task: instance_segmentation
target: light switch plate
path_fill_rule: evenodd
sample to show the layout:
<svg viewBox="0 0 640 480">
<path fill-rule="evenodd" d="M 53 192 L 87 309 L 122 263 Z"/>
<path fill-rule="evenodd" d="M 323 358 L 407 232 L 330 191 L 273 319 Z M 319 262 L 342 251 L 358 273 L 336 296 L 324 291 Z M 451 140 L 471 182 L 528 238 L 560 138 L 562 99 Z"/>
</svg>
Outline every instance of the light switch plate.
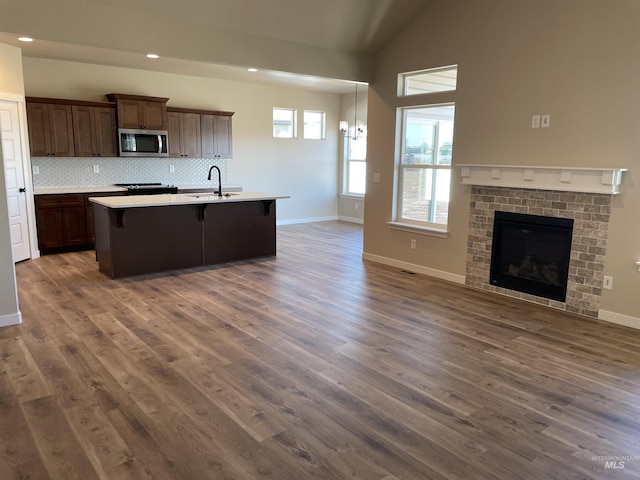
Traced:
<svg viewBox="0 0 640 480">
<path fill-rule="evenodd" d="M 380 183 L 381 181 L 381 174 L 379 173 L 373 173 L 373 182 L 376 183 Z"/>
<path fill-rule="evenodd" d="M 541 121 L 540 115 L 533 115 L 532 118 L 531 124 L 531 128 L 540 128 L 540 119 Z"/>
<path fill-rule="evenodd" d="M 550 127 L 550 115 L 542 115 L 541 118 L 541 126 L 542 128 L 546 128 Z"/>
<path fill-rule="evenodd" d="M 32 167 L 32 171 L 34 175 L 36 175 L 40 174 L 40 171 L 39 166 L 35 165 Z"/>
</svg>

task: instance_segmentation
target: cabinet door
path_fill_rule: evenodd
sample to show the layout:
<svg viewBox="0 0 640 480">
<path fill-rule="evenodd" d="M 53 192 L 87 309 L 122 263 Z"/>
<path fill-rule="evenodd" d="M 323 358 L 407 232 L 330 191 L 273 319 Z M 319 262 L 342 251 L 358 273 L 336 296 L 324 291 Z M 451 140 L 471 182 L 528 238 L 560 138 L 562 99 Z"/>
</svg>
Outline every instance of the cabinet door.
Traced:
<svg viewBox="0 0 640 480">
<path fill-rule="evenodd" d="M 203 114 L 201 118 L 202 146 L 202 157 L 207 158 L 230 158 L 232 155 L 232 144 L 231 117 L 227 116 Z"/>
<path fill-rule="evenodd" d="M 60 247 L 64 246 L 63 230 L 62 223 L 62 216 L 61 209 L 57 208 L 40 208 L 36 210 L 36 216 L 38 239 L 38 245 L 41 250 Z"/>
<path fill-rule="evenodd" d="M 48 111 L 51 151 L 51 155 L 56 156 L 63 156 L 70 157 L 75 155 L 73 132 L 72 110 L 71 105 L 57 104 L 49 104 Z"/>
<path fill-rule="evenodd" d="M 232 158 L 232 122 L 230 116 L 215 116 L 214 127 L 214 140 L 216 155 L 222 158 Z"/>
<path fill-rule="evenodd" d="M 201 157 L 201 141 L 200 114 L 194 113 L 168 112 L 169 152 L 169 157 L 186 157 L 197 158 Z"/>
<path fill-rule="evenodd" d="M 140 102 L 139 101 L 142 115 L 142 124 L 144 129 L 161 130 L 167 129 L 167 117 L 166 106 L 164 103 L 156 102 Z"/>
<path fill-rule="evenodd" d="M 168 151 L 170 157 L 182 157 L 183 153 L 183 143 L 181 125 L 182 114 L 177 112 L 168 112 Z"/>
<path fill-rule="evenodd" d="M 122 128 L 132 128 L 137 129 L 143 127 L 143 119 L 141 111 L 141 102 L 134 100 L 117 100 L 118 125 Z"/>
<path fill-rule="evenodd" d="M 51 151 L 49 129 L 48 108 L 48 104 L 40 103 L 27 103 L 26 107 L 27 111 L 27 117 L 30 151 L 32 157 L 40 157 L 49 155 Z"/>
<path fill-rule="evenodd" d="M 96 152 L 95 137 L 96 139 L 95 129 L 94 108 L 89 106 L 80 106 L 74 105 L 72 108 L 73 123 L 74 137 L 74 141 L 76 156 L 81 157 L 95 156 Z"/>
<path fill-rule="evenodd" d="M 66 207 L 61 209 L 62 220 L 63 238 L 64 246 L 79 246 L 87 244 L 86 220 L 85 207 Z"/>
<path fill-rule="evenodd" d="M 95 113 L 95 138 L 96 152 L 98 156 L 110 157 L 114 157 L 118 156 L 117 130 L 116 115 L 115 107 L 94 107 Z"/>
<path fill-rule="evenodd" d="M 182 134 L 183 154 L 185 157 L 198 158 L 201 156 L 201 141 L 200 114 L 190 113 L 182 113 Z"/>
</svg>

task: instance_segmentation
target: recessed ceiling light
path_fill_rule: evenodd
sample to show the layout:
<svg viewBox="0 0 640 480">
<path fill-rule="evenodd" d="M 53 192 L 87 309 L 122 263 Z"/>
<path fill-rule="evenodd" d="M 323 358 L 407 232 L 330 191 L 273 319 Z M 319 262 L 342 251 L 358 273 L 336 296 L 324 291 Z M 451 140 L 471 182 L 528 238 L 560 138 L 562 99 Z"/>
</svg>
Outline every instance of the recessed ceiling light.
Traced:
<svg viewBox="0 0 640 480">
<path fill-rule="evenodd" d="M 156 59 L 160 57 L 156 54 L 147 54 L 146 57 L 152 59 Z"/>
<path fill-rule="evenodd" d="M 24 36 L 22 37 L 18 37 L 18 40 L 22 42 L 32 42 L 33 40 L 33 38 Z"/>
<path fill-rule="evenodd" d="M 256 72 L 259 71 L 255 68 L 248 68 L 248 71 L 251 72 Z"/>
</svg>

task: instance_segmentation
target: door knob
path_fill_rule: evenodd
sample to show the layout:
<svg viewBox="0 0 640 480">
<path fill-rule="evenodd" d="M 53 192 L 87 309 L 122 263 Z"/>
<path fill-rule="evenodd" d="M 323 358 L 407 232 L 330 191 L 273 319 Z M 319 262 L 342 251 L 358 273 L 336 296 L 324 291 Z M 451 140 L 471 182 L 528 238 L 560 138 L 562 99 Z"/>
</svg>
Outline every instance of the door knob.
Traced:
<svg viewBox="0 0 640 480">
<path fill-rule="evenodd" d="M 26 192 L 26 188 L 22 187 L 23 188 L 19 188 L 19 192 L 23 193 Z"/>
</svg>

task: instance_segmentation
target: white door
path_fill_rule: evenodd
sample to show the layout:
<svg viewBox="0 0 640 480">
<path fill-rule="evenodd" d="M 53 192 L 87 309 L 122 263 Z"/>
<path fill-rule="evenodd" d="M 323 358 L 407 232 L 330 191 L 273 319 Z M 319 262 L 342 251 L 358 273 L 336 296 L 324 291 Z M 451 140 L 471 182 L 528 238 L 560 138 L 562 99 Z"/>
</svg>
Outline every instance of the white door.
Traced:
<svg viewBox="0 0 640 480">
<path fill-rule="evenodd" d="M 27 217 L 25 181 L 24 176 L 17 103 L 0 101 L 0 138 L 2 142 L 2 154 L 4 161 L 6 188 L 8 203 L 10 230 L 13 257 L 14 263 L 30 258 L 29 235 Z"/>
</svg>

